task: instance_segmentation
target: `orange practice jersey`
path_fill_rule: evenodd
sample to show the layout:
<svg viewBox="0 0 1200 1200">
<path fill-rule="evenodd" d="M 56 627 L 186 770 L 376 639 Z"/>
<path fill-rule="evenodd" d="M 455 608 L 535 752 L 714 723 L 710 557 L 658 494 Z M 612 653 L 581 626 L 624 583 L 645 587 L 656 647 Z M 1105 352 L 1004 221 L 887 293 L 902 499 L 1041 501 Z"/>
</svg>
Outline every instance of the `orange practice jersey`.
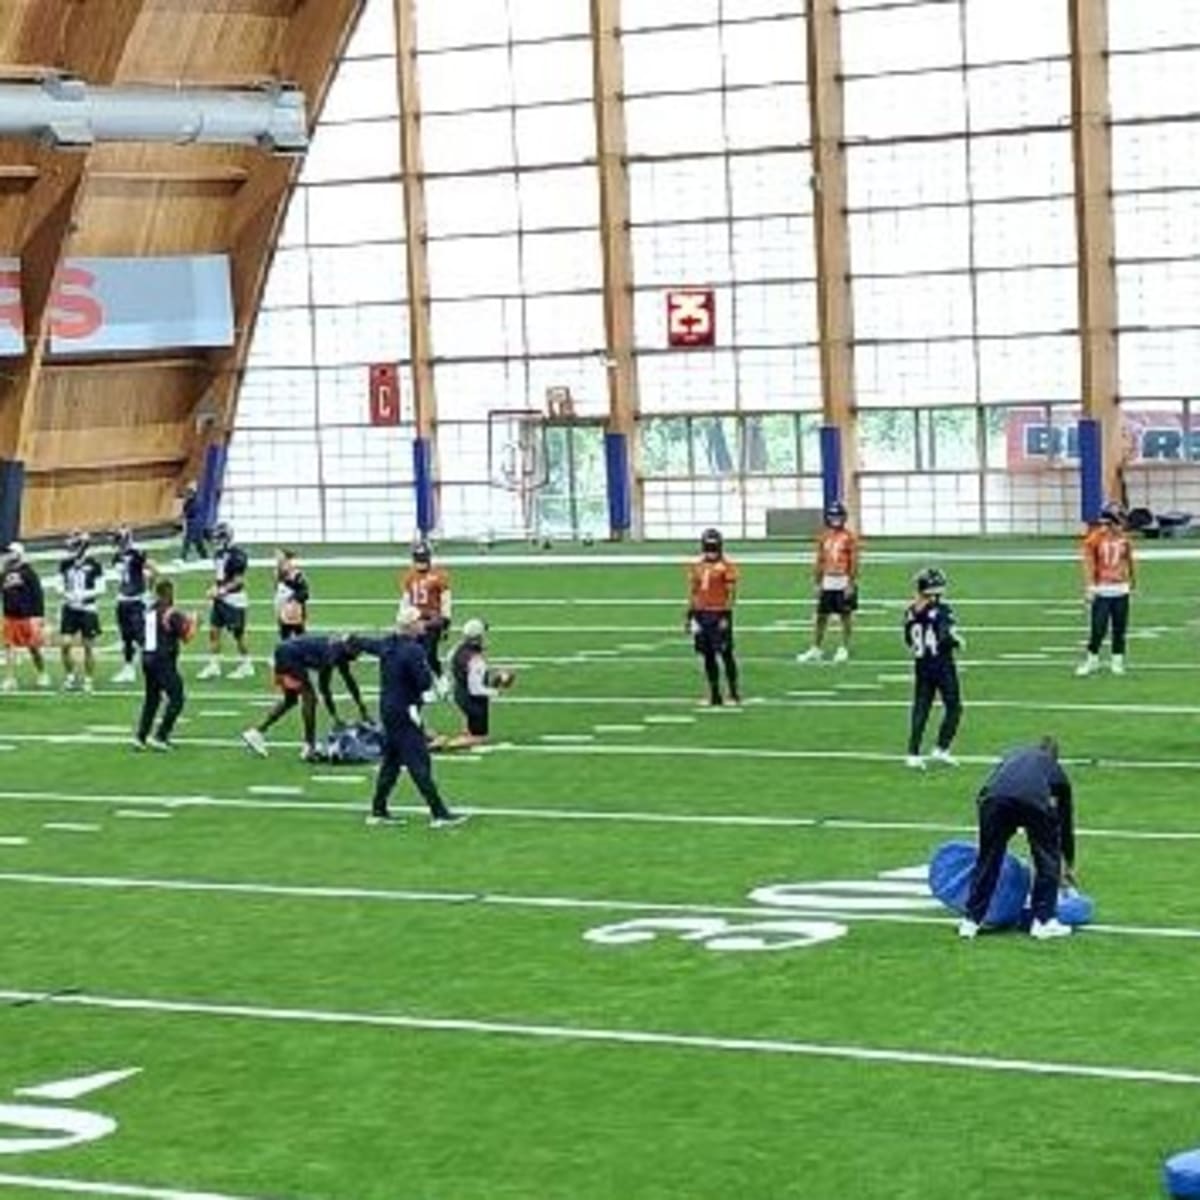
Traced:
<svg viewBox="0 0 1200 1200">
<path fill-rule="evenodd" d="M 1083 542 L 1083 552 L 1086 576 L 1090 586 L 1101 588 L 1127 589 L 1133 580 L 1133 555 L 1130 540 L 1123 532 L 1100 526 L 1089 531 Z"/>
<path fill-rule="evenodd" d="M 424 572 L 414 569 L 408 571 L 402 581 L 403 594 L 413 606 L 417 608 L 423 617 L 440 617 L 442 613 L 443 599 L 450 589 L 449 575 L 436 567 Z"/>
<path fill-rule="evenodd" d="M 737 566 L 725 558 L 714 561 L 700 559 L 689 567 L 690 607 L 696 612 L 723 612 L 733 609 L 738 573 Z"/>
<path fill-rule="evenodd" d="M 857 573 L 858 557 L 858 539 L 849 529 L 826 529 L 818 540 L 816 555 L 816 568 L 818 576 L 853 579 Z"/>
</svg>

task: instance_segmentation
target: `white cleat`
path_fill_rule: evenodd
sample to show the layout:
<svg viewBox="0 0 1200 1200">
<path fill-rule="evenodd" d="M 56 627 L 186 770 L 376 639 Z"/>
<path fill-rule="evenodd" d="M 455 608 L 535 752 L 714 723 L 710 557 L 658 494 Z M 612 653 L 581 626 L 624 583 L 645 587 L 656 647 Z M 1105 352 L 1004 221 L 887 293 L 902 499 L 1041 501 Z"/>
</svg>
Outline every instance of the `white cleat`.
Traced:
<svg viewBox="0 0 1200 1200">
<path fill-rule="evenodd" d="M 94 680 L 90 677 L 85 677 L 82 683 L 82 691 L 86 694 L 92 694 L 94 690 Z"/>
<path fill-rule="evenodd" d="M 52 686 L 52 682 L 49 674 L 44 672 L 38 676 L 37 683 L 37 688 L 44 690 L 50 689 Z"/>
<path fill-rule="evenodd" d="M 1075 675 L 1078 677 L 1086 677 L 1095 674 L 1099 669 L 1099 661 L 1097 656 L 1089 654 L 1085 660 L 1076 668 Z"/>
<path fill-rule="evenodd" d="M 1070 936 L 1073 932 L 1073 928 L 1060 922 L 1055 917 L 1045 922 L 1034 920 L 1030 929 L 1030 935 L 1037 940 L 1048 940 Z"/>
<path fill-rule="evenodd" d="M 823 657 L 822 651 L 819 647 L 813 646 L 809 650 L 797 655 L 795 660 L 799 664 L 808 664 L 821 662 Z"/>
<path fill-rule="evenodd" d="M 958 767 L 959 763 L 950 750 L 939 747 L 935 747 L 930 754 L 930 761 L 935 764 L 950 767 Z"/>
<path fill-rule="evenodd" d="M 1123 676 L 1126 672 L 1125 661 L 1123 655 L 1113 655 L 1110 664 L 1112 674 L 1116 676 Z"/>
<path fill-rule="evenodd" d="M 242 741 L 253 753 L 262 758 L 266 758 L 270 755 L 265 737 L 259 730 L 251 728 L 244 731 L 241 736 Z"/>
<path fill-rule="evenodd" d="M 12 693 L 18 690 L 17 680 L 13 677 L 6 677 L 0 686 L 0 690 L 6 693 Z"/>
<path fill-rule="evenodd" d="M 130 684 L 136 681 L 136 671 L 133 663 L 127 663 L 113 678 L 112 682 L 117 685 Z"/>
<path fill-rule="evenodd" d="M 235 680 L 251 679 L 254 675 L 254 667 L 253 662 L 249 659 L 243 659 L 230 674 L 230 679 Z"/>
<path fill-rule="evenodd" d="M 958 925 L 958 938 L 965 940 L 971 940 L 975 939 L 979 932 L 979 924 L 968 918 L 963 918 Z"/>
<path fill-rule="evenodd" d="M 844 645 L 838 648 L 833 657 L 833 664 L 838 665 L 847 663 L 851 657 L 849 651 Z"/>
<path fill-rule="evenodd" d="M 905 766 L 911 769 L 923 771 L 927 768 L 924 758 L 919 755 L 908 755 L 905 759 Z"/>
<path fill-rule="evenodd" d="M 220 663 L 211 661 L 198 672 L 197 677 L 200 680 L 211 680 L 221 678 L 222 673 Z"/>
</svg>

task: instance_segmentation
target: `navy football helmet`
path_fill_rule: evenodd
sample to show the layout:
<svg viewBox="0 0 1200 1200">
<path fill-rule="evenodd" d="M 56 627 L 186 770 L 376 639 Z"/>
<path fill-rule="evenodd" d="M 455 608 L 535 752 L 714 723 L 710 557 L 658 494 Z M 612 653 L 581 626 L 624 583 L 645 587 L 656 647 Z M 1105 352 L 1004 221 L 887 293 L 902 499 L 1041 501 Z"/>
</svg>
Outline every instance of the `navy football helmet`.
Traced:
<svg viewBox="0 0 1200 1200">
<path fill-rule="evenodd" d="M 845 525 L 848 519 L 848 508 L 840 501 L 836 501 L 828 506 L 825 511 L 824 518 L 826 525 L 833 528 L 839 528 Z"/>
<path fill-rule="evenodd" d="M 73 530 L 66 541 L 66 547 L 69 553 L 78 558 L 83 556 L 87 551 L 90 545 L 90 537 L 86 532 L 79 530 Z"/>
<path fill-rule="evenodd" d="M 428 542 L 422 540 L 414 543 L 412 550 L 412 560 L 413 564 L 419 567 L 429 567 L 432 562 L 432 551 Z"/>
<path fill-rule="evenodd" d="M 723 552 L 723 538 L 719 530 L 712 528 L 708 528 L 701 534 L 701 549 L 704 556 L 709 557 L 719 557 Z"/>
<path fill-rule="evenodd" d="M 1110 501 L 1104 504 L 1099 513 L 1099 521 L 1104 524 L 1115 526 L 1123 525 L 1125 521 L 1125 516 L 1123 508 L 1119 503 Z"/>
<path fill-rule="evenodd" d="M 923 595 L 939 595 L 946 590 L 948 585 L 946 576 L 938 567 L 924 569 L 916 578 L 915 585 L 917 592 Z"/>
<path fill-rule="evenodd" d="M 220 551 L 226 549 L 234 542 L 234 537 L 232 528 L 227 522 L 219 522 L 214 528 L 212 532 L 212 538 L 215 545 Z"/>
</svg>

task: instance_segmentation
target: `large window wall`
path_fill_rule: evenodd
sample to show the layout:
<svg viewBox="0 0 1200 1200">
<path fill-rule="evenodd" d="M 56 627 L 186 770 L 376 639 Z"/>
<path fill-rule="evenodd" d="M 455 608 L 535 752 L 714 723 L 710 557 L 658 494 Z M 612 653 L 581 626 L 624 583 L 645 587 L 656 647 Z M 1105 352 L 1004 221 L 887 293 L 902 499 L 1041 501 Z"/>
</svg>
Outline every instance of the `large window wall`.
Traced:
<svg viewBox="0 0 1200 1200">
<path fill-rule="evenodd" d="M 719 523 L 730 529 L 762 531 L 767 507 L 819 503 L 819 460 L 816 443 L 820 406 L 806 68 L 804 0 L 702 0 L 685 4 L 650 0 L 624 0 L 622 22 L 635 290 L 635 317 L 641 404 L 645 527 L 649 535 L 692 535 L 699 524 Z M 666 292 L 682 285 L 715 290 L 717 345 L 711 350 L 666 350 Z"/>
<path fill-rule="evenodd" d="M 879 532 L 945 532 L 1043 530 L 1068 525 L 1074 516 L 1077 474 L 1061 459 L 1045 462 L 1019 452 L 1014 430 L 1034 411 L 1048 422 L 1058 407 L 1078 402 L 1079 382 L 1067 4 L 1040 0 L 936 0 L 920 3 L 844 0 L 842 20 L 852 269 L 865 526 Z"/>
<path fill-rule="evenodd" d="M 1200 483 L 1194 463 L 1200 452 L 1184 434 L 1200 426 L 1195 400 L 1200 392 L 1200 96 L 1194 83 L 1200 72 L 1200 4 L 1195 0 L 1173 0 L 1168 4 L 1139 4 L 1129 0 L 1109 0 L 1114 179 L 1119 317 L 1119 379 L 1131 445 L 1147 452 L 1126 471 L 1131 502 L 1157 507 L 1200 508 Z M 1152 441 L 1137 435 L 1152 430 Z"/>
</svg>

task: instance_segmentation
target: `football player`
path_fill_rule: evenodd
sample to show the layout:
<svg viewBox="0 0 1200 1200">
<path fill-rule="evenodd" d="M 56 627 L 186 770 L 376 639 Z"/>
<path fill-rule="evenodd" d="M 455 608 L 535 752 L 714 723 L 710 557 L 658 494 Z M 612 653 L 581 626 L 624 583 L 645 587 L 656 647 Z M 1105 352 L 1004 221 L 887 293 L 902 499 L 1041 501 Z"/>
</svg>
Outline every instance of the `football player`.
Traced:
<svg viewBox="0 0 1200 1200">
<path fill-rule="evenodd" d="M 825 527 L 817 543 L 813 578 L 817 593 L 817 604 L 812 647 L 798 656 L 797 661 L 802 663 L 819 662 L 822 658 L 822 647 L 830 615 L 839 616 L 843 641 L 835 653 L 833 661 L 838 664 L 848 661 L 852 636 L 853 614 L 858 606 L 859 543 L 854 533 L 847 527 L 848 511 L 844 504 L 836 502 L 825 511 Z"/>
<path fill-rule="evenodd" d="M 92 691 L 95 667 L 94 643 L 102 631 L 97 602 L 105 589 L 104 570 L 98 559 L 89 553 L 90 537 L 77 529 L 66 541 L 67 556 L 61 561 L 59 569 L 60 585 L 63 598 L 60 624 L 62 661 L 64 670 L 64 690 Z M 83 673 L 81 677 L 75 659 L 75 648 L 81 644 L 83 651 Z"/>
<path fill-rule="evenodd" d="M 4 550 L 0 578 L 3 596 L 4 639 L 6 655 L 6 672 L 2 687 L 4 691 L 15 691 L 18 685 L 15 672 L 17 651 L 23 649 L 28 651 L 37 673 L 38 686 L 45 689 L 51 685 L 42 650 L 44 642 L 44 593 L 38 573 L 26 559 L 23 546 L 15 541 Z"/>
<path fill-rule="evenodd" d="M 935 763 L 953 766 L 958 764 L 950 751 L 962 717 L 962 703 L 955 654 L 965 643 L 957 631 L 954 610 L 943 600 L 948 581 L 941 570 L 932 567 L 920 573 L 915 582 L 917 594 L 906 612 L 904 623 L 905 642 L 914 661 L 914 692 L 911 714 L 911 727 L 906 763 L 910 768 L 925 769 L 921 750 L 926 726 L 935 697 L 941 696 L 943 716 L 931 758 Z"/>
<path fill-rule="evenodd" d="M 181 644 L 190 641 L 198 621 L 175 607 L 174 584 L 164 578 L 155 585 L 153 604 L 143 610 L 144 627 L 141 639 L 145 697 L 134 743 L 135 750 L 151 749 L 162 752 L 172 750 L 171 735 L 185 704 L 184 684 L 177 666 Z M 164 695 L 168 702 L 153 737 L 151 733 Z"/>
<path fill-rule="evenodd" d="M 431 548 L 427 542 L 421 541 L 415 544 L 412 551 L 412 565 L 401 580 L 402 604 L 416 609 L 420 614 L 424 632 L 421 638 L 435 682 L 437 692 L 444 695 L 446 690 L 440 658 L 440 644 L 450 625 L 452 614 L 452 595 L 449 575 L 444 569 L 433 565 Z"/>
<path fill-rule="evenodd" d="M 114 550 L 112 565 L 118 579 L 118 593 L 116 607 L 117 623 L 122 642 L 124 665 L 112 682 L 126 685 L 136 680 L 136 653 L 144 642 L 149 594 L 156 572 L 145 551 L 136 545 L 133 532 L 128 526 L 121 526 L 114 535 Z"/>
<path fill-rule="evenodd" d="M 734 651 L 733 612 L 739 575 L 736 565 L 725 557 L 722 536 L 718 530 L 709 527 L 701 536 L 701 557 L 689 567 L 689 601 L 685 625 L 693 636 L 695 652 L 702 657 L 704 670 L 709 687 L 709 704 L 719 707 L 724 702 L 721 689 L 719 660 L 724 667 L 729 699 L 734 704 L 740 704 L 738 669 Z"/>
<path fill-rule="evenodd" d="M 310 587 L 294 553 L 282 548 L 276 554 L 276 574 L 275 607 L 280 641 L 304 635 L 307 622 L 307 606 L 310 599 Z"/>
<path fill-rule="evenodd" d="M 335 726 L 341 724 L 331 690 L 332 675 L 336 670 L 341 677 L 364 722 L 371 719 L 350 666 L 360 652 L 350 639 L 339 636 L 301 635 L 280 641 L 274 653 L 275 681 L 282 698 L 261 723 L 243 732 L 242 741 L 261 758 L 269 754 L 265 736 L 268 730 L 299 704 L 301 708 L 304 736 L 302 758 L 306 761 L 316 760 L 316 723 L 317 688 Z M 315 690 L 309 674 L 311 670 L 317 671 L 318 681 Z"/>
<path fill-rule="evenodd" d="M 1110 668 L 1114 675 L 1124 675 L 1131 596 L 1136 580 L 1132 544 L 1124 528 L 1124 512 L 1117 503 L 1108 503 L 1101 510 L 1098 523 L 1085 535 L 1082 548 L 1085 594 L 1090 606 L 1090 633 L 1085 661 L 1075 670 L 1078 676 L 1089 676 L 1100 669 L 1099 653 L 1111 627 L 1111 649 Z"/>
<path fill-rule="evenodd" d="M 246 639 L 248 599 L 245 579 L 249 564 L 247 554 L 235 544 L 232 528 L 222 521 L 213 531 L 215 581 L 208 594 L 212 602 L 209 640 L 210 660 L 198 675 L 200 679 L 212 679 L 221 677 L 220 649 L 223 631 L 228 631 L 235 641 L 240 659 L 229 678 L 242 680 L 255 674 Z"/>
<path fill-rule="evenodd" d="M 515 673 L 510 671 L 493 671 L 487 663 L 485 641 L 488 626 L 484 620 L 473 618 L 464 623 L 462 640 L 450 656 L 450 672 L 453 683 L 453 699 L 465 719 L 465 728 L 460 734 L 447 738 L 434 738 L 430 749 L 448 751 L 472 748 L 486 743 L 490 733 L 490 702 L 515 683 Z"/>
</svg>

